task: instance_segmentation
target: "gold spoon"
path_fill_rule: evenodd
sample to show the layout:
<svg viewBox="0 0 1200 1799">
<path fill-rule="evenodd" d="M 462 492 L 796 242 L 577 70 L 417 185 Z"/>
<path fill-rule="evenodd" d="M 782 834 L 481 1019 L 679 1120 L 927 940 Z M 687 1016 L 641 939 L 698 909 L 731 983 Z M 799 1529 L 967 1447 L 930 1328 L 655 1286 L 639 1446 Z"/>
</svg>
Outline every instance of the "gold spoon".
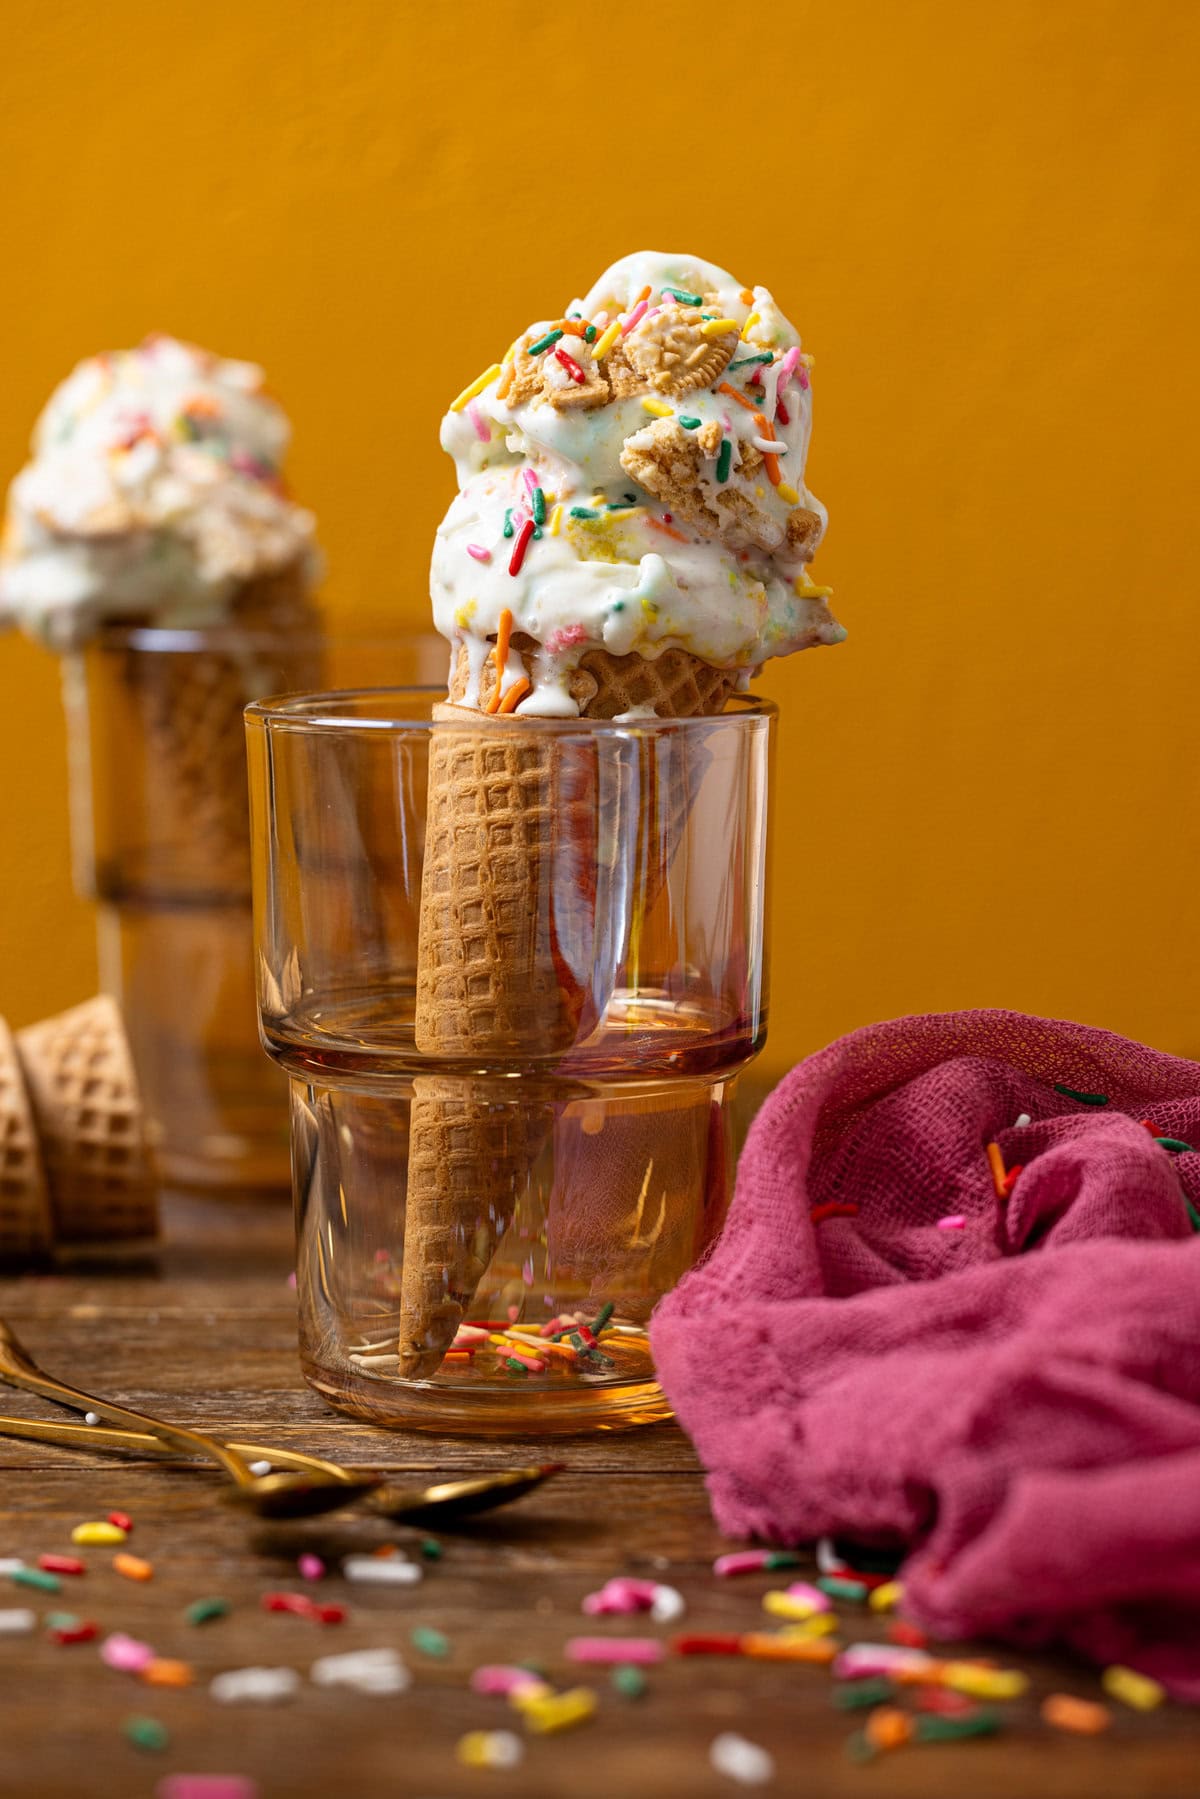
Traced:
<svg viewBox="0 0 1200 1799">
<path fill-rule="evenodd" d="M 563 1464 L 543 1464 L 409 1488 L 384 1483 L 368 1495 L 370 1511 L 397 1521 L 433 1522 L 492 1509 L 521 1497 L 560 1470 Z M 140 1433 L 94 1426 L 0 1416 L 0 1436 L 47 1442 L 62 1447 L 143 1452 L 164 1447 L 160 1439 Z M 295 1451 L 246 1443 L 228 1443 L 224 1446 L 239 1456 L 267 1460 L 284 1467 L 316 1471 L 349 1484 L 355 1477 L 339 1465 Z"/>
<path fill-rule="evenodd" d="M 284 1518 L 314 1515 L 339 1508 L 380 1485 L 380 1476 L 308 1466 L 302 1473 L 255 1475 L 238 1452 L 215 1439 L 82 1392 L 43 1373 L 4 1320 L 0 1319 L 0 1381 L 82 1411 L 90 1411 L 114 1425 L 147 1433 L 166 1448 L 202 1454 L 216 1460 L 236 1484 L 236 1497 L 263 1517 Z"/>
</svg>

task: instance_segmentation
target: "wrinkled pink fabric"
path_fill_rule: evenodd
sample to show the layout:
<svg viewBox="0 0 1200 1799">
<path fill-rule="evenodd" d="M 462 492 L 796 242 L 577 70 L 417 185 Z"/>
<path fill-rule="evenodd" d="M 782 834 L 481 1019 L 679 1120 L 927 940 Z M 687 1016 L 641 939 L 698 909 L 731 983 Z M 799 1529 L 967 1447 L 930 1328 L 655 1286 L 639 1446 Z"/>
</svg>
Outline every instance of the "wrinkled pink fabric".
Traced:
<svg viewBox="0 0 1200 1799">
<path fill-rule="evenodd" d="M 725 1533 L 794 1544 L 828 1533 L 905 1546 L 906 1611 L 945 1640 L 987 1634 L 1030 1646 L 1057 1639 L 1102 1664 L 1120 1660 L 1160 1678 L 1177 1696 L 1200 1701 L 1200 1246 L 1186 1204 L 1200 1205 L 1200 1153 L 1169 1153 L 1138 1121 L 1149 1118 L 1162 1134 L 1200 1146 L 1200 1067 L 1096 1029 L 996 1010 L 901 1019 L 855 1032 L 796 1067 L 765 1104 L 746 1144 L 728 1224 L 713 1253 L 658 1308 L 650 1331 L 661 1382 L 706 1465 L 715 1515 Z M 1008 1201 L 997 1201 L 985 1146 L 995 1140 L 1007 1166 L 1025 1165 Z M 812 1222 L 811 1210 L 833 1200 L 858 1204 L 858 1215 Z M 1055 1082 L 1110 1099 L 1095 1109 L 1054 1091 Z M 965 1229 L 940 1230 L 937 1219 L 963 1213 Z"/>
</svg>

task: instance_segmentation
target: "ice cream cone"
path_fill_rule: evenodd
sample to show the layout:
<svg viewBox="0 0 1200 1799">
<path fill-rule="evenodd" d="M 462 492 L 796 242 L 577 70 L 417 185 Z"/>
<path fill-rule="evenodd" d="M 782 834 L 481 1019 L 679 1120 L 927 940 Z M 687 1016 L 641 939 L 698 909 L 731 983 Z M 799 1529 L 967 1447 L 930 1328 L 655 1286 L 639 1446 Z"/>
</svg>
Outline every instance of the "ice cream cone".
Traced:
<svg viewBox="0 0 1200 1799">
<path fill-rule="evenodd" d="M 557 748 L 553 733 L 531 731 L 515 716 L 482 717 L 464 708 L 443 705 L 434 716 L 460 728 L 432 733 L 417 983 L 416 1042 L 423 1054 L 461 1057 L 557 1058 L 574 1043 L 587 1009 L 598 1012 L 605 996 L 590 991 L 597 873 L 608 843 L 620 841 L 622 820 L 604 816 L 622 787 L 606 792 Z M 416 1082 L 412 1118 L 401 1303 L 400 1371 L 418 1379 L 435 1373 L 511 1219 L 515 1202 L 553 1119 L 549 1099 L 537 1100 L 536 1073 L 517 1105 L 505 1103 L 475 1077 L 438 1077 Z M 721 711 L 737 677 L 672 649 L 652 664 L 638 654 L 588 653 L 574 677 L 582 716 L 604 718 L 652 706 L 658 716 L 683 718 Z M 686 793 L 660 795 L 654 804 L 669 807 L 668 834 L 677 834 L 686 815 Z M 488 656 L 480 698 L 485 707 L 495 680 L 494 656 Z M 457 673 L 450 692 L 462 692 Z"/>
<path fill-rule="evenodd" d="M 0 1259 L 19 1258 L 48 1249 L 52 1238 L 48 1190 L 32 1106 L 13 1035 L 4 1021 L 0 1019 Z"/>
<path fill-rule="evenodd" d="M 43 1156 L 56 1243 L 106 1242 L 154 1235 L 157 1228 L 157 1202 L 146 1159 L 141 1109 L 120 1014 L 112 999 L 101 996 L 17 1033 L 17 1057 L 26 1081 Z"/>
</svg>

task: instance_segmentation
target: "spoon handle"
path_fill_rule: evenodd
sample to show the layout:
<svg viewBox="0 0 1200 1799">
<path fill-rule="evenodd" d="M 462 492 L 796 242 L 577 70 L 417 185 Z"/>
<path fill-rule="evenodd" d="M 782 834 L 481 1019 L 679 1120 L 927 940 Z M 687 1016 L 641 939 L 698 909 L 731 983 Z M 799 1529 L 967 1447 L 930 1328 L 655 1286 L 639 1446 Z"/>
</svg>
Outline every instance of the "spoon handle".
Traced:
<svg viewBox="0 0 1200 1799">
<path fill-rule="evenodd" d="M 143 1452 L 166 1447 L 158 1437 L 141 1432 L 57 1421 L 0 1416 L 0 1436 L 48 1443 L 65 1448 Z M 340 1480 L 354 1479 L 349 1471 L 334 1463 L 296 1451 L 245 1443 L 230 1443 L 225 1446 L 244 1459 L 268 1460 L 276 1467 L 318 1473 Z"/>
</svg>

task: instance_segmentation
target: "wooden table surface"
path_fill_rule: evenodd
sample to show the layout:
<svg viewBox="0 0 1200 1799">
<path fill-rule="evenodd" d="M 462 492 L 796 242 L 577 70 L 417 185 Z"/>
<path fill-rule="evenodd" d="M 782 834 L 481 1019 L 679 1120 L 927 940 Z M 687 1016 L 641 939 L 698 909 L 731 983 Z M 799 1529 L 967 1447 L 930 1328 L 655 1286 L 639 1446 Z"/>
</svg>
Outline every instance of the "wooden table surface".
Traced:
<svg viewBox="0 0 1200 1799">
<path fill-rule="evenodd" d="M 268 1527 L 216 1502 L 222 1477 L 182 1461 L 113 1458 L 0 1441 L 0 1557 L 71 1551 L 71 1527 L 120 1507 L 136 1519 L 128 1548 L 154 1562 L 154 1580 L 138 1585 L 113 1572 L 110 1549 L 79 1550 L 89 1569 L 55 1597 L 11 1586 L 1 1604 L 67 1610 L 193 1664 L 197 1683 L 185 1690 L 157 1690 L 101 1664 L 96 1643 L 59 1647 L 43 1635 L 0 1637 L 0 1792 L 31 1799 L 79 1795 L 141 1799 L 169 1772 L 243 1773 L 259 1781 L 262 1798 L 455 1799 L 478 1794 L 567 1799 L 579 1794 L 700 1799 L 741 1790 L 709 1767 L 710 1740 L 733 1730 L 770 1749 L 778 1766 L 771 1792 L 819 1795 L 1121 1796 L 1200 1795 L 1200 1713 L 1169 1705 L 1149 1716 L 1118 1708 L 1105 1738 L 1066 1738 L 1039 1721 L 1038 1700 L 1052 1690 L 1099 1696 L 1095 1675 L 1063 1658 L 998 1655 L 1031 1674 L 1031 1695 L 1003 1708 L 1007 1730 L 995 1739 L 907 1748 L 863 1767 L 846 1758 L 845 1741 L 860 1719 L 834 1710 L 825 1669 L 731 1658 L 671 1658 L 649 1672 L 649 1692 L 633 1702 L 613 1692 L 605 1669 L 569 1670 L 561 1650 L 571 1634 L 661 1630 L 636 1619 L 583 1620 L 580 1600 L 610 1575 L 637 1572 L 678 1586 L 689 1604 L 683 1629 L 748 1631 L 769 1626 L 760 1597 L 779 1575 L 714 1580 L 710 1563 L 722 1551 L 691 1445 L 674 1427 L 521 1446 L 377 1431 L 333 1413 L 298 1380 L 287 1209 L 168 1201 L 165 1246 L 151 1261 L 4 1280 L 0 1308 L 44 1366 L 68 1380 L 219 1433 L 297 1446 L 349 1463 L 431 1475 L 546 1459 L 564 1460 L 567 1470 L 515 1507 L 441 1536 L 444 1553 L 415 1588 L 350 1585 L 335 1573 L 309 1592 L 347 1603 L 349 1619 L 337 1627 L 260 1609 L 263 1592 L 300 1588 L 295 1557 L 307 1547 L 329 1557 L 390 1542 L 413 1547 L 422 1533 L 363 1516 Z M 483 1661 L 539 1660 L 557 1685 L 592 1684 L 600 1695 L 597 1717 L 569 1733 L 527 1740 L 524 1762 L 510 1774 L 460 1767 L 454 1745 L 466 1730 L 522 1728 L 503 1701 L 471 1694 L 467 1677 Z M 277 1706 L 217 1704 L 206 1689 L 217 1671 L 254 1664 L 306 1668 L 320 1654 L 382 1645 L 399 1647 L 415 1676 L 406 1694 L 385 1698 L 305 1686 L 299 1699 Z M 130 1746 L 121 1730 L 130 1715 L 151 1715 L 170 1730 L 169 1748 L 153 1755 Z M 183 1620 L 188 1603 L 215 1594 L 233 1602 L 229 1615 L 197 1629 Z M 424 1659 L 409 1642 L 416 1625 L 436 1626 L 453 1645 L 448 1660 Z M 880 1635 L 878 1619 L 845 1606 L 845 1641 Z M 55 1409 L 5 1391 L 8 1414 L 50 1415 Z"/>
</svg>

